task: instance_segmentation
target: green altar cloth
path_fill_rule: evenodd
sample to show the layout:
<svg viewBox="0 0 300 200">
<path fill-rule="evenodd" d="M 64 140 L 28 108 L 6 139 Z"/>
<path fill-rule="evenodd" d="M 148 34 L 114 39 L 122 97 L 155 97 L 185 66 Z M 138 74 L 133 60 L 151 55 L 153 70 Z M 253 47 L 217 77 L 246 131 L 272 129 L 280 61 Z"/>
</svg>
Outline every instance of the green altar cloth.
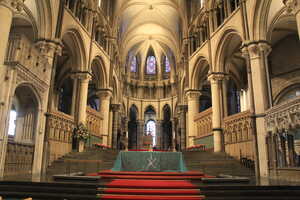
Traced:
<svg viewBox="0 0 300 200">
<path fill-rule="evenodd" d="M 158 152 L 142 151 L 136 152 L 134 151 L 128 152 L 120 151 L 117 158 L 111 171 L 142 171 L 159 172 L 166 171 L 173 172 L 171 171 L 178 172 L 182 172 L 187 171 L 184 163 L 183 156 L 181 152 Z"/>
</svg>

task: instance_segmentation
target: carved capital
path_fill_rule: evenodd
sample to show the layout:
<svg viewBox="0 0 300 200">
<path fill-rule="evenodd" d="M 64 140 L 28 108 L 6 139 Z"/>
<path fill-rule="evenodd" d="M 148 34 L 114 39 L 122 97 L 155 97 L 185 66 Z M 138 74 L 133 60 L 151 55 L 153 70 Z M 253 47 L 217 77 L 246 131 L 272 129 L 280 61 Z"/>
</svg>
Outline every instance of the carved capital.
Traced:
<svg viewBox="0 0 300 200">
<path fill-rule="evenodd" d="M 213 84 L 219 83 L 220 82 L 226 79 L 227 77 L 225 73 L 223 73 L 213 72 L 208 75 L 208 80 Z"/>
<path fill-rule="evenodd" d="M 112 96 L 112 90 L 108 88 L 109 89 L 98 89 L 96 93 L 97 95 L 100 99 L 101 100 L 109 100 Z"/>
<path fill-rule="evenodd" d="M 248 54 L 250 59 L 256 59 L 261 57 L 262 55 L 267 56 L 268 56 L 272 49 L 270 45 L 265 42 L 253 42 L 251 43 L 250 43 L 245 47 L 242 49 L 242 53 L 245 55 L 247 55 Z M 247 51 L 248 49 L 248 53 Z"/>
<path fill-rule="evenodd" d="M 187 90 L 186 93 L 186 97 L 187 95 L 188 99 L 198 99 L 201 94 L 200 90 Z"/>
<path fill-rule="evenodd" d="M 1 5 L 7 7 L 13 11 L 14 12 L 21 12 L 23 9 L 24 0 L 0 0 L 0 7 Z"/>
<path fill-rule="evenodd" d="M 82 82 L 89 82 L 92 76 L 91 75 L 89 72 L 83 72 L 79 71 L 77 72 L 73 72 L 71 76 L 71 78 L 79 80 Z"/>
<path fill-rule="evenodd" d="M 188 110 L 188 105 L 182 104 L 177 106 L 179 107 L 179 112 L 182 113 L 186 113 Z"/>
<path fill-rule="evenodd" d="M 283 0 L 284 6 L 285 4 L 287 11 L 286 9 L 287 13 L 297 14 L 299 12 L 300 8 L 300 0 Z"/>
<path fill-rule="evenodd" d="M 51 41 L 41 40 L 37 42 L 36 43 L 36 48 L 38 48 L 40 52 L 43 56 L 48 56 L 53 57 L 55 53 L 59 55 L 61 55 L 62 49 L 62 45 L 60 41 L 59 40 L 55 41 Z"/>
<path fill-rule="evenodd" d="M 113 112 L 117 112 L 120 111 L 121 105 L 119 104 L 111 104 L 110 107 Z"/>
</svg>

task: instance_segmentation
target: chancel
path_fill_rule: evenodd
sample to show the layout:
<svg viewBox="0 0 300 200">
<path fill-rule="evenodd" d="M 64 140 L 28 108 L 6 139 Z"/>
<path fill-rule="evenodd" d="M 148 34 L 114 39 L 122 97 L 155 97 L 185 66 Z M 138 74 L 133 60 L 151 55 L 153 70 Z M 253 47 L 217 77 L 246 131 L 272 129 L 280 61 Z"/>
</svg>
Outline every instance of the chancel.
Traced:
<svg viewBox="0 0 300 200">
<path fill-rule="evenodd" d="M 300 142 L 300 0 L 0 0 L 0 199 L 91 199 L 140 199 L 181 200 L 210 199 L 300 199 Z"/>
</svg>

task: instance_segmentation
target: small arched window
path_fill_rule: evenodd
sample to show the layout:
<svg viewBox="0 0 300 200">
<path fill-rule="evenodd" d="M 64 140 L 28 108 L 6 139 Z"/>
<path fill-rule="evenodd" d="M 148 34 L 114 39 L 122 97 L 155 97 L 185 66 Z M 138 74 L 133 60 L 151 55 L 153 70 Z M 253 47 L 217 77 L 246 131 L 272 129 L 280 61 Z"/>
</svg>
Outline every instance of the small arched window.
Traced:
<svg viewBox="0 0 300 200">
<path fill-rule="evenodd" d="M 135 56 L 133 56 L 130 63 L 130 71 L 134 73 L 138 72 L 137 71 L 137 57 Z"/>
<path fill-rule="evenodd" d="M 284 102 L 295 98 L 300 96 L 300 85 L 296 85 L 294 86 L 290 86 L 289 89 L 284 91 L 276 103 L 277 104 L 283 103 Z"/>
<path fill-rule="evenodd" d="M 15 134 L 16 128 L 17 112 L 14 106 L 12 106 L 12 109 L 10 111 L 9 120 L 9 124 L 8 135 L 10 136 L 14 136 Z"/>
<path fill-rule="evenodd" d="M 156 74 L 156 66 L 157 62 L 156 61 L 156 57 L 152 55 L 147 57 L 146 68 L 146 73 L 150 75 L 152 75 Z"/>
<path fill-rule="evenodd" d="M 168 73 L 170 73 L 171 69 L 170 63 L 168 58 L 169 57 L 165 56 L 164 64 L 165 68 L 165 72 Z"/>
</svg>

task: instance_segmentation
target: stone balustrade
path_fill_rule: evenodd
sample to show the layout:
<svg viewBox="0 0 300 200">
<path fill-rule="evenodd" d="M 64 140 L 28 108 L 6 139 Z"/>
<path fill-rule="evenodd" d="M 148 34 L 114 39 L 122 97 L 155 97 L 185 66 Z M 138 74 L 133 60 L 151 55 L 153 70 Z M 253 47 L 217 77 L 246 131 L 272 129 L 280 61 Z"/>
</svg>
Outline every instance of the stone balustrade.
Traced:
<svg viewBox="0 0 300 200">
<path fill-rule="evenodd" d="M 92 138 L 93 136 L 93 140 L 97 139 L 101 139 L 102 137 L 103 118 L 102 114 L 98 111 L 95 110 L 88 106 L 87 105 L 86 114 L 87 112 L 87 117 L 86 121 L 87 127 L 91 135 Z M 99 141 L 93 141 L 93 143 L 99 143 Z"/>
<path fill-rule="evenodd" d="M 53 161 L 66 154 L 72 151 L 72 140 L 73 130 L 75 125 L 73 116 L 67 115 L 63 113 L 57 111 L 55 112 L 48 113 L 47 118 L 47 123 L 46 132 L 48 145 L 48 149 L 49 165 Z"/>
<path fill-rule="evenodd" d="M 267 111 L 266 114 L 265 119 L 266 127 L 268 132 L 277 133 L 285 131 L 293 130 L 300 126 L 300 97 L 291 100 L 274 106 Z"/>
<path fill-rule="evenodd" d="M 212 135 L 212 108 L 210 108 L 206 110 L 195 115 L 197 116 L 194 117 L 194 121 L 196 125 L 196 129 L 197 133 L 196 137 L 199 138 L 208 136 Z"/>
<path fill-rule="evenodd" d="M 194 140 L 194 145 L 196 146 L 192 146 L 192 148 L 200 145 L 202 150 L 203 149 L 209 150 L 213 149 L 213 141 L 212 122 L 212 108 L 210 108 L 200 113 L 197 113 L 194 117 L 194 122 L 196 127 L 195 130 L 196 132 Z"/>
<path fill-rule="evenodd" d="M 238 159 L 243 158 L 254 160 L 254 156 L 253 135 L 252 129 L 253 127 L 253 119 L 251 118 L 251 114 L 248 110 L 244 112 L 239 113 L 224 118 L 223 127 L 224 125 L 224 134 L 225 152 L 234 157 Z"/>
</svg>

